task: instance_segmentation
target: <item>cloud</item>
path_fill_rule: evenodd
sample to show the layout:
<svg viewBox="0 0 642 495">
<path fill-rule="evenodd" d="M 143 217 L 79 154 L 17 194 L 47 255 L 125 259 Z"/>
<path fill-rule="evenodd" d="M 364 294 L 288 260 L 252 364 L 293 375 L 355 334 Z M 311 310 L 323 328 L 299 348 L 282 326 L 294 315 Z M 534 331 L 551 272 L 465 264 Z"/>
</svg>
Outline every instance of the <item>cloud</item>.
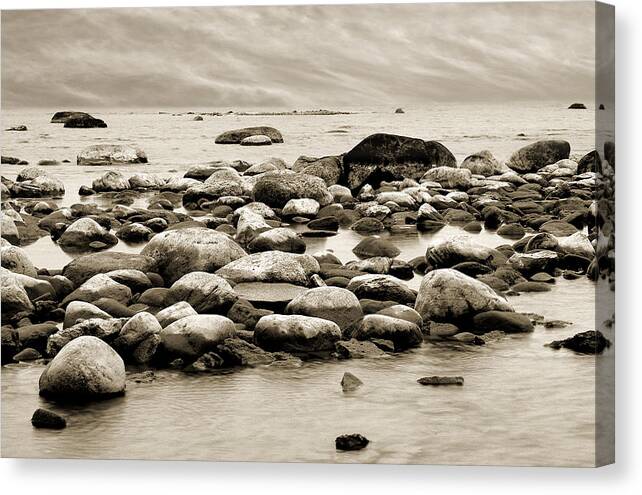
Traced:
<svg viewBox="0 0 642 495">
<path fill-rule="evenodd" d="M 383 104 L 429 104 L 435 101 L 475 101 L 540 98 L 562 100 L 593 99 L 594 84 L 595 32 L 593 2 L 557 3 L 433 4 L 215 8 L 105 9 L 2 12 L 2 104 L 6 107 L 201 107 L 225 109 L 243 107 L 311 108 Z"/>
</svg>

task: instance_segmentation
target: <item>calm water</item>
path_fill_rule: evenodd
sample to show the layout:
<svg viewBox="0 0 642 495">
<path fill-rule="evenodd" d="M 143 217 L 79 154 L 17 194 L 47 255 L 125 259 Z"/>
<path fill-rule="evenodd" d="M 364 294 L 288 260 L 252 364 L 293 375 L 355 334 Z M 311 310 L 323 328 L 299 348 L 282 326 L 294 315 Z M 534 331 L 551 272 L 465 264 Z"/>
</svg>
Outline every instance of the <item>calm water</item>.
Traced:
<svg viewBox="0 0 642 495">
<path fill-rule="evenodd" d="M 171 371 L 158 372 L 156 382 L 141 384 L 128 382 L 126 397 L 82 407 L 62 407 L 39 398 L 37 391 L 42 365 L 10 365 L 2 368 L 2 456 L 44 457 L 138 458 L 280 461 L 552 465 L 590 465 L 594 462 L 595 394 L 595 358 L 542 347 L 547 342 L 594 328 L 595 285 L 587 280 L 567 281 L 559 279 L 551 292 L 510 297 L 516 310 L 540 313 L 548 319 L 572 320 L 572 327 L 550 330 L 538 326 L 533 334 L 509 337 L 479 348 L 427 343 L 417 350 L 385 359 L 308 363 L 297 369 L 271 368 L 245 369 L 229 374 L 194 377 Z M 26 124 L 29 132 L 3 133 L 3 154 L 20 157 L 35 165 L 40 159 L 69 159 L 72 163 L 48 168 L 66 184 L 68 192 L 61 204 L 78 202 L 77 189 L 102 173 L 102 169 L 75 166 L 75 154 L 86 145 L 102 142 L 133 142 L 145 149 L 152 163 L 144 168 L 151 172 L 183 171 L 190 165 L 221 159 L 241 159 L 257 162 L 274 155 L 291 162 L 301 154 L 320 155 L 344 152 L 372 132 L 390 132 L 442 141 L 460 160 L 472 152 L 489 149 L 502 160 L 527 141 L 553 136 L 571 141 L 573 153 L 583 154 L 593 148 L 593 111 L 565 111 L 565 105 L 437 106 L 427 110 L 406 109 L 406 114 L 367 110 L 355 115 L 254 117 L 246 116 L 207 117 L 200 123 L 190 117 L 145 113 L 91 112 L 108 123 L 109 129 L 75 130 L 48 123 L 53 111 L 2 112 L 2 126 Z M 225 129 L 262 124 L 279 127 L 287 142 L 266 149 L 215 145 L 212 137 Z M 453 226 L 435 233 L 392 236 L 406 260 L 423 253 L 431 242 L 455 235 L 471 235 L 480 242 L 493 246 L 508 242 L 491 233 L 465 234 Z M 342 231 L 338 237 L 307 240 L 309 253 L 330 247 L 344 262 L 354 258 L 351 250 L 361 237 L 352 231 Z M 70 258 L 46 237 L 26 248 L 36 266 L 63 267 Z M 44 406 L 67 415 L 69 428 L 58 432 L 32 429 L 29 420 L 34 409 Z M 372 440 L 367 449 L 352 453 L 337 453 L 334 448 L 335 436 L 358 431 Z M 464 387 L 431 388 L 417 385 L 416 378 L 431 374 L 456 374 L 466 377 Z M 356 374 L 366 384 L 353 394 L 343 394 L 339 382 L 345 370 Z M 22 167 L 2 166 L 2 174 L 12 177 Z M 138 252 L 142 247 L 120 244 L 116 249 Z M 416 288 L 421 280 L 417 277 L 408 284 Z M 327 133 L 340 128 L 347 133 Z M 611 350 L 598 359 L 609 359 Z"/>
</svg>

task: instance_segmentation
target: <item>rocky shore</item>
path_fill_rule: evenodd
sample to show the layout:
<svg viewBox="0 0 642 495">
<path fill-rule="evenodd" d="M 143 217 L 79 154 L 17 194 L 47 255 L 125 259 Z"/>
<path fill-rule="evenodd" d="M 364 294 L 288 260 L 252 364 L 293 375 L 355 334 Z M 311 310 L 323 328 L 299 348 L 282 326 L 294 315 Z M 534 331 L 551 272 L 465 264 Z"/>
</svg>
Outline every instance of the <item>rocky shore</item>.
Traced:
<svg viewBox="0 0 642 495">
<path fill-rule="evenodd" d="M 2 364 L 39 360 L 48 363 L 39 381 L 40 394 L 54 400 L 82 400 L 112 397 L 125 393 L 127 367 L 172 368 L 191 373 L 210 373 L 247 366 L 301 366 L 311 359 L 377 359 L 442 340 L 461 346 L 483 345 L 506 334 L 532 332 L 542 316 L 516 312 L 505 295 L 548 291 L 558 278 L 614 281 L 614 143 L 582 156 L 573 156 L 568 141 L 536 141 L 518 150 L 503 164 L 485 149 L 458 162 L 440 142 L 387 134 L 374 134 L 339 156 L 301 157 L 291 164 L 275 158 L 253 164 L 238 160 L 194 166 L 181 175 L 162 175 L 133 168 L 131 175 L 109 169 L 79 191 L 86 201 L 62 209 L 51 199 L 64 196 L 65 186 L 42 167 L 24 167 L 14 181 L 2 177 L 2 232 L 0 281 L 2 285 Z M 399 259 L 400 251 L 386 236 L 386 232 L 435 231 L 447 225 L 458 226 L 463 232 L 496 231 L 507 243 L 491 249 L 469 237 L 454 237 L 426 247 L 425 254 L 413 259 Z M 78 152 L 78 164 L 104 166 L 116 163 L 146 164 L 147 156 L 137 147 L 101 145 Z M 363 237 L 352 250 L 358 261 L 341 260 L 333 251 L 308 252 L 306 238 L 334 236 L 342 229 L 353 229 Z M 45 236 L 76 257 L 61 270 L 33 265 L 23 247 Z M 610 344 L 597 329 L 551 343 L 552 348 L 589 354 L 601 352 Z M 216 138 L 219 143 L 240 144 L 249 137 L 263 135 L 275 144 L 284 141 L 278 129 L 259 127 L 229 131 Z M 426 385 L 463 384 L 464 377 L 416 377 Z M 140 255 L 110 250 L 120 239 L 140 246 Z M 131 206 L 141 192 L 152 193 L 146 207 Z M 101 207 L 91 200 L 96 195 L 110 198 L 113 206 Z M 422 279 L 418 291 L 406 283 L 418 274 Z M 57 117 L 60 122 L 82 117 L 74 113 Z"/>
</svg>

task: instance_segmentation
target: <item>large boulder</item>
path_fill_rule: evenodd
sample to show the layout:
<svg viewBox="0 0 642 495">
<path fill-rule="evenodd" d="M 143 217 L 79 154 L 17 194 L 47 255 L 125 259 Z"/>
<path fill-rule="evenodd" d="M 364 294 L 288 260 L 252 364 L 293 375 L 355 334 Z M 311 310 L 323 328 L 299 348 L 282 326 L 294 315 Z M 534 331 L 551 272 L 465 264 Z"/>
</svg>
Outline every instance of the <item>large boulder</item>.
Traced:
<svg viewBox="0 0 642 495">
<path fill-rule="evenodd" d="M 316 176 L 322 178 L 328 187 L 337 184 L 342 176 L 343 171 L 342 156 L 329 156 L 318 158 L 304 156 L 300 156 L 295 162 L 292 167 L 295 172 L 299 172 L 304 174 Z"/>
<path fill-rule="evenodd" d="M 282 208 L 292 199 L 308 198 L 316 200 L 321 207 L 330 204 L 333 200 L 333 196 L 328 190 L 325 182 L 321 178 L 311 175 L 300 173 L 295 173 L 288 170 L 278 170 L 280 171 L 270 172 L 260 175 L 254 184 L 253 190 L 254 200 L 264 203 L 271 207 L 275 207 Z"/>
<path fill-rule="evenodd" d="M 511 169 L 521 173 L 534 172 L 550 164 L 553 164 L 561 160 L 569 158 L 570 150 L 570 145 L 567 141 L 559 140 L 541 140 L 523 147 L 516 151 L 510 158 L 507 164 Z"/>
<path fill-rule="evenodd" d="M 255 343 L 265 350 L 272 351 L 301 352 L 329 351 L 334 350 L 335 344 L 341 337 L 341 331 L 337 324 L 331 321 L 314 317 L 298 315 L 268 315 L 263 317 L 257 322 L 254 332 Z"/>
<path fill-rule="evenodd" d="M 232 239 L 227 235 L 207 228 L 192 227 L 168 231 L 155 235 L 141 252 L 143 256 L 148 256 L 156 261 L 158 271 L 168 283 L 173 283 L 184 275 L 194 271 L 214 272 L 220 268 L 240 258 L 246 256 L 246 252 Z"/>
<path fill-rule="evenodd" d="M 296 254 L 277 251 L 270 251 L 251 254 L 233 261 L 218 270 L 216 274 L 235 283 L 250 282 L 284 282 L 299 285 L 307 285 L 310 276 L 320 270 L 319 264 L 312 256 L 301 254 Z"/>
<path fill-rule="evenodd" d="M 225 313 L 234 303 L 238 298 L 227 281 L 220 276 L 205 272 L 192 272 L 185 275 L 175 282 L 170 288 L 165 298 L 165 304 L 170 305 L 176 304 L 183 301 L 188 303 L 197 313 Z"/>
<path fill-rule="evenodd" d="M 245 139 L 252 136 L 258 136 L 260 135 L 268 137 L 272 143 L 283 143 L 283 138 L 280 132 L 276 128 L 265 126 L 259 126 L 255 127 L 249 127 L 231 130 L 219 134 L 215 139 L 215 144 L 240 144 Z"/>
<path fill-rule="evenodd" d="M 418 346 L 423 342 L 423 335 L 418 325 L 414 323 L 394 317 L 378 314 L 372 314 L 364 317 L 359 325 L 352 334 L 352 337 L 358 340 L 374 340 L 379 339 L 393 341 L 395 351 L 399 351 Z"/>
<path fill-rule="evenodd" d="M 462 236 L 452 238 L 441 241 L 427 248 L 426 255 L 426 259 L 434 268 L 449 268 L 463 262 L 475 262 L 483 264 L 493 268 L 497 268 L 506 263 L 506 256 L 496 249 L 491 248 L 475 242 L 470 238 Z"/>
<path fill-rule="evenodd" d="M 402 304 L 414 304 L 416 297 L 415 293 L 402 281 L 393 276 L 378 274 L 370 274 L 366 275 L 360 275 L 352 278 L 346 288 L 353 293 L 360 299 L 372 299 L 380 301 L 393 301 Z"/>
<path fill-rule="evenodd" d="M 353 323 L 363 317 L 362 309 L 356 296 L 349 290 L 337 287 L 320 287 L 308 290 L 295 298 L 290 302 L 286 308 L 287 314 L 296 314 L 316 317 L 321 318 L 335 322 L 339 326 L 342 331 Z"/>
<path fill-rule="evenodd" d="M 115 270 L 126 269 L 137 270 L 144 273 L 156 271 L 156 261 L 151 257 L 139 254 L 111 251 L 84 255 L 74 259 L 63 268 L 63 275 L 71 281 L 74 285 L 78 286 L 95 275 L 101 273 L 107 273 Z"/>
<path fill-rule="evenodd" d="M 39 385 L 40 395 L 53 398 L 78 399 L 91 399 L 104 398 L 125 393 L 126 379 L 124 363 L 120 356 L 107 344 L 96 337 L 84 336 L 73 340 L 62 349 L 48 365 L 40 376 Z"/>
<path fill-rule="evenodd" d="M 148 162 L 147 156 L 143 150 L 131 145 L 100 144 L 86 147 L 77 155 L 77 165 L 88 166 L 98 166 L 116 164 L 140 164 Z"/>
<path fill-rule="evenodd" d="M 403 136 L 379 133 L 367 137 L 344 155 L 343 160 L 344 175 L 341 182 L 353 190 L 367 183 L 377 186 L 383 181 L 396 180 L 403 180 L 404 178 L 419 179 L 431 168 L 439 166 L 445 166 L 452 167 L 456 166 L 456 160 L 452 153 L 441 143 Z"/>
<path fill-rule="evenodd" d="M 170 355 L 188 359 L 195 359 L 207 352 L 216 350 L 217 345 L 221 343 L 226 339 L 234 337 L 236 333 L 234 323 L 228 318 L 218 315 L 194 315 L 182 318 L 163 328 L 160 334 L 162 346 Z"/>
<path fill-rule="evenodd" d="M 114 245 L 118 243 L 118 238 L 113 234 L 109 232 L 94 220 L 88 217 L 84 217 L 77 220 L 69 226 L 58 240 L 58 244 L 63 247 L 77 250 L 88 249 L 91 242 L 101 242 L 107 245 Z"/>
<path fill-rule="evenodd" d="M 426 274 L 420 286 L 414 307 L 424 320 L 452 323 L 471 320 L 476 314 L 488 311 L 513 311 L 512 307 L 505 298 L 499 295 L 486 284 L 453 269 L 438 269 Z"/>
</svg>

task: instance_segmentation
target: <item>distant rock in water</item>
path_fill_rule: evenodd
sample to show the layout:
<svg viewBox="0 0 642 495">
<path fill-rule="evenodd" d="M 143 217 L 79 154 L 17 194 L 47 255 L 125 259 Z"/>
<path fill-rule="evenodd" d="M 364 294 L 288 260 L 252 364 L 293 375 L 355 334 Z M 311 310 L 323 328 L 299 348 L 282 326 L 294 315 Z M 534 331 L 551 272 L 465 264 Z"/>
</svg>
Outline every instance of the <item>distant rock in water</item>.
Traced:
<svg viewBox="0 0 642 495">
<path fill-rule="evenodd" d="M 404 114 L 405 112 L 402 108 L 398 108 L 395 110 L 395 114 Z"/>
<path fill-rule="evenodd" d="M 599 106 L 599 110 L 605 110 L 605 108 L 604 104 L 600 104 Z"/>
<path fill-rule="evenodd" d="M 250 136 L 243 139 L 240 141 L 241 146 L 263 146 L 272 144 L 272 140 L 268 136 L 260 134 Z"/>
<path fill-rule="evenodd" d="M 72 111 L 59 111 L 52 116 L 51 123 L 64 123 L 71 117 L 76 116 L 80 116 L 84 115 L 88 116 L 90 115 L 84 112 Z"/>
<path fill-rule="evenodd" d="M 13 126 L 6 129 L 4 130 L 9 131 L 28 131 L 27 126 L 23 125 L 19 125 L 17 126 Z"/>
<path fill-rule="evenodd" d="M 570 109 L 586 109 L 586 106 L 582 103 L 573 103 L 567 108 Z"/>
<path fill-rule="evenodd" d="M 343 160 L 344 172 L 343 183 L 353 190 L 367 183 L 377 186 L 383 181 L 402 180 L 406 178 L 419 180 L 429 169 L 440 166 L 456 167 L 456 160 L 454 156 L 447 148 L 437 141 L 425 141 L 421 139 L 396 135 L 379 133 L 367 137 L 344 155 Z"/>
<path fill-rule="evenodd" d="M 224 132 L 215 138 L 215 144 L 240 144 L 245 139 L 252 136 L 260 136 L 258 135 L 266 136 L 270 139 L 272 143 L 283 143 L 283 138 L 281 133 L 276 129 L 272 127 L 262 126 L 257 127 L 250 127 L 232 130 Z"/>
<path fill-rule="evenodd" d="M 611 343 L 600 331 L 586 331 L 575 335 L 572 337 L 559 341 L 554 341 L 548 344 L 548 346 L 554 349 L 566 348 L 582 354 L 598 354 L 604 351 L 604 349 L 610 347 Z"/>
<path fill-rule="evenodd" d="M 570 145 L 567 141 L 559 140 L 541 140 L 523 147 L 518 150 L 512 155 L 507 164 L 510 168 L 520 173 L 535 172 L 549 164 L 553 164 L 561 160 L 568 159 L 570 154 Z"/>
<path fill-rule="evenodd" d="M 360 450 L 364 448 L 369 444 L 369 440 L 361 434 L 354 433 L 354 434 L 341 435 L 335 439 L 335 445 L 337 450 L 347 451 Z"/>
<path fill-rule="evenodd" d="M 99 166 L 103 165 L 120 164 L 132 164 L 147 163 L 148 161 L 146 154 L 142 149 L 129 145 L 118 145 L 102 144 L 100 145 L 92 145 L 82 150 L 77 157 L 77 165 Z"/>
<path fill-rule="evenodd" d="M 77 116 L 73 116 L 67 119 L 63 126 L 66 128 L 107 128 L 107 124 L 103 120 L 95 118 L 90 115 L 81 115 Z"/>
</svg>

